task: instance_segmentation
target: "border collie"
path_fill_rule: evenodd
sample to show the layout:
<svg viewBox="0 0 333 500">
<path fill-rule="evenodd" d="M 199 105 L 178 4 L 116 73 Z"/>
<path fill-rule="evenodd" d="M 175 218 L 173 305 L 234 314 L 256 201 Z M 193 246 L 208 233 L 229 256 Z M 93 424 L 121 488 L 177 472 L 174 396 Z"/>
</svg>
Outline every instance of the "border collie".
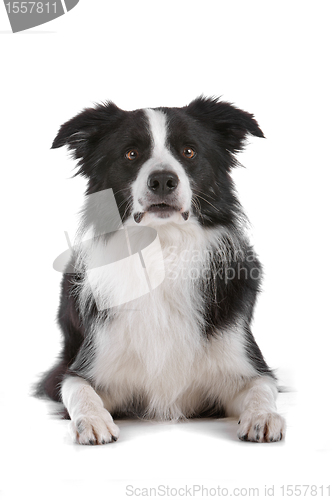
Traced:
<svg viewBox="0 0 333 500">
<path fill-rule="evenodd" d="M 247 135 L 265 137 L 252 115 L 216 98 L 199 97 L 183 108 L 160 108 L 123 111 L 110 101 L 85 110 L 61 126 L 52 148 L 67 146 L 78 161 L 78 173 L 87 178 L 86 202 L 82 211 L 82 224 L 63 278 L 58 320 L 63 336 L 63 347 L 57 363 L 37 384 L 36 396 L 45 396 L 63 403 L 70 419 L 70 430 L 74 440 L 81 444 L 104 444 L 118 440 L 119 430 L 113 419 L 125 416 L 174 420 L 206 416 L 238 418 L 238 436 L 241 441 L 274 442 L 284 439 L 285 421 L 276 411 L 277 381 L 255 341 L 250 326 L 261 278 L 261 265 L 246 235 L 246 219 L 236 195 L 230 171 L 237 163 L 235 155 L 243 148 Z"/>
</svg>

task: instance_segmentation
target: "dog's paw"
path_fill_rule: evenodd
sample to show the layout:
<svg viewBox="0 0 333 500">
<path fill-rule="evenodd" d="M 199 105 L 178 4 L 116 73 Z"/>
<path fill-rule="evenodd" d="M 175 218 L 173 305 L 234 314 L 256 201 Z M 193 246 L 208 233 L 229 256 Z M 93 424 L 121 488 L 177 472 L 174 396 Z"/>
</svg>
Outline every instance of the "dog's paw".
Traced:
<svg viewBox="0 0 333 500">
<path fill-rule="evenodd" d="M 286 425 L 284 418 L 277 413 L 273 412 L 272 413 L 264 412 L 246 411 L 241 414 L 239 422 L 239 429 L 237 434 L 240 440 L 244 441 L 259 442 L 274 442 L 282 440 L 284 438 Z"/>
<path fill-rule="evenodd" d="M 105 444 L 118 440 L 119 435 L 119 427 L 114 422 L 110 414 L 106 409 L 102 408 L 103 409 L 86 414 L 80 415 L 69 423 L 70 427 L 70 432 L 75 442 L 86 445 Z"/>
</svg>

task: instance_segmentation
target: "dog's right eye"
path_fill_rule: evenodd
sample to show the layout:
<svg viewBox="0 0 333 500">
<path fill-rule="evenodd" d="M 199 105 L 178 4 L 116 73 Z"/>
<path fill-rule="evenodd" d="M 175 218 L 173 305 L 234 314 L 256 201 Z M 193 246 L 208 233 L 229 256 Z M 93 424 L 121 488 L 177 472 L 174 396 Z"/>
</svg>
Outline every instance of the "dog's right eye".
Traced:
<svg viewBox="0 0 333 500">
<path fill-rule="evenodd" d="M 126 152 L 125 156 L 128 160 L 132 161 L 136 159 L 139 155 L 139 153 L 136 149 L 132 149 L 127 152 Z"/>
<path fill-rule="evenodd" d="M 191 159 L 195 157 L 196 155 L 196 153 L 194 149 L 189 147 L 187 147 L 183 149 L 182 154 L 185 157 L 189 159 Z"/>
</svg>

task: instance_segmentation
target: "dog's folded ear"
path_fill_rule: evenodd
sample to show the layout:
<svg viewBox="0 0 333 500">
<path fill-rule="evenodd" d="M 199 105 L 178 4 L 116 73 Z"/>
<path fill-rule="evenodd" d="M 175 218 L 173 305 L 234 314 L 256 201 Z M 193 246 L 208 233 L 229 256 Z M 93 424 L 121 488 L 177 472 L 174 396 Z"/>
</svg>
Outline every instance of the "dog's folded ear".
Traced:
<svg viewBox="0 0 333 500">
<path fill-rule="evenodd" d="M 108 130 L 112 131 L 118 122 L 118 119 L 125 113 L 112 102 L 107 102 L 98 105 L 94 108 L 87 108 L 61 126 L 52 144 L 52 148 L 58 148 L 66 145 L 72 151 L 75 158 L 80 159 L 85 158 L 96 144 L 101 136 L 101 133 L 107 133 Z"/>
<path fill-rule="evenodd" d="M 230 103 L 221 101 L 217 98 L 207 98 L 201 96 L 190 103 L 185 109 L 189 114 L 213 129 L 218 133 L 225 148 L 232 153 L 235 153 L 242 150 L 244 145 L 245 139 L 248 134 L 259 137 L 265 137 L 253 115 L 235 107 Z"/>
</svg>

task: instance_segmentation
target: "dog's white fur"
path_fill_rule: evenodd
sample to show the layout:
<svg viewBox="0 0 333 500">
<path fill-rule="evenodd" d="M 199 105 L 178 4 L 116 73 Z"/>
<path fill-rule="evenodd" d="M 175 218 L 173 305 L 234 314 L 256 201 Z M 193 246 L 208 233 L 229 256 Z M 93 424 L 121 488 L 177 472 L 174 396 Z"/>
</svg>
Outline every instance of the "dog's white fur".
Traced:
<svg viewBox="0 0 333 500">
<path fill-rule="evenodd" d="M 190 278 L 192 272 L 196 276 L 205 272 L 211 250 L 220 248 L 226 264 L 231 258 L 229 246 L 232 240 L 235 254 L 241 245 L 219 229 L 205 229 L 192 217 L 185 223 L 178 224 L 174 221 L 163 224 L 152 216 L 142 219 L 157 230 L 164 258 L 165 279 L 158 287 L 131 303 L 118 306 L 110 319 L 96 324 L 93 329 L 92 361 L 84 372 L 84 377 L 66 376 L 62 384 L 62 398 L 71 418 L 71 431 L 74 439 L 83 444 L 108 442 L 118 437 L 119 431 L 110 414 L 126 405 L 134 395 L 143 395 L 147 408 L 146 417 L 162 419 L 180 419 L 195 412 L 201 403 L 210 401 L 225 409 L 227 415 L 240 418 L 239 438 L 247 434 L 250 441 L 278 440 L 285 429 L 284 419 L 277 414 L 275 403 L 277 392 L 275 379 L 268 376 L 258 376 L 246 355 L 242 320 L 236 321 L 233 327 L 220 332 L 208 340 L 202 334 L 204 301 L 202 291 L 198 290 L 196 280 Z M 176 171 L 183 189 L 181 193 L 184 210 L 189 210 L 191 192 L 187 176 L 180 165 L 165 146 L 166 128 L 163 112 L 147 110 L 154 143 L 153 155 L 143 167 L 133 185 L 134 207 L 133 212 L 142 210 L 139 200 L 144 196 L 147 176 L 157 162 L 168 162 Z M 122 294 L 139 284 L 131 267 L 119 269 L 119 273 L 107 272 L 106 265 L 102 280 L 86 281 L 81 292 L 81 307 L 85 308 L 92 289 L 108 302 L 123 286 Z M 228 238 L 228 246 L 223 244 Z M 92 381 L 91 386 L 85 378 Z"/>
</svg>

